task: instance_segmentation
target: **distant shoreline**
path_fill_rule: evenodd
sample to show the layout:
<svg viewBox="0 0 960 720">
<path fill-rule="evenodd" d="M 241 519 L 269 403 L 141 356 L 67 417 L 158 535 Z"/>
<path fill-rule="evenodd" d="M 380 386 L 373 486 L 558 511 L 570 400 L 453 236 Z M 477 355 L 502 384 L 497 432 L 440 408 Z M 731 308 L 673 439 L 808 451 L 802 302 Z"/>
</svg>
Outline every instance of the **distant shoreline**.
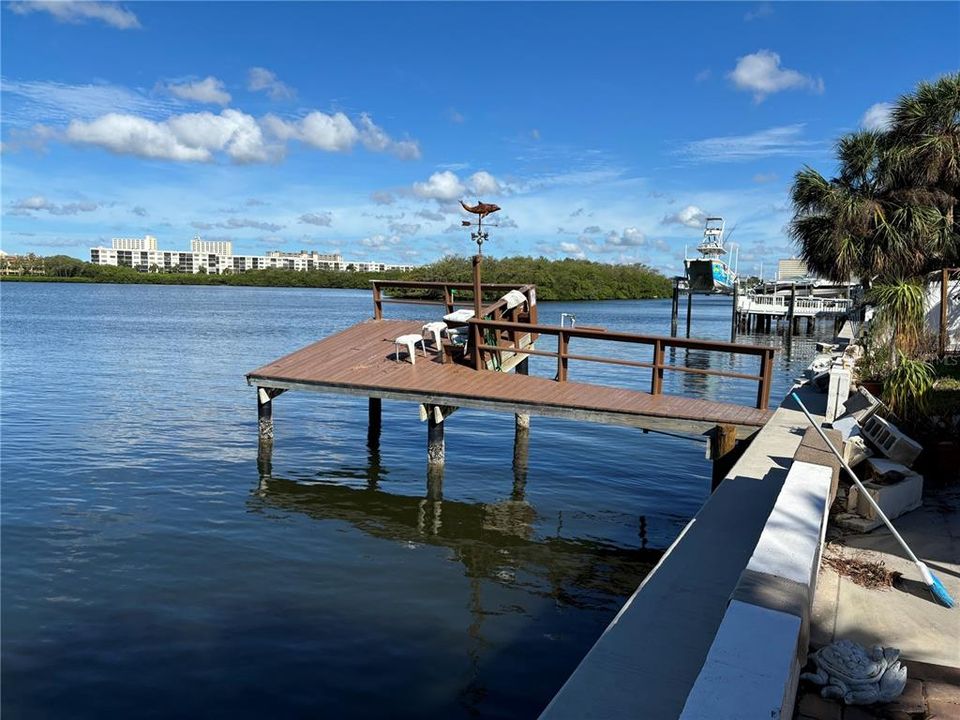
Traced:
<svg viewBox="0 0 960 720">
<path fill-rule="evenodd" d="M 98 265 L 62 256 L 43 258 L 45 275 L 0 275 L 0 282 L 47 282 L 158 285 L 187 285 L 351 289 L 370 290 L 372 280 L 444 281 L 454 283 L 472 283 L 471 260 L 460 257 L 450 257 L 406 272 L 382 273 L 322 270 L 300 271 L 274 269 L 254 270 L 226 274 L 141 272 L 132 268 Z M 509 258 L 484 258 L 481 277 L 485 283 L 514 284 L 535 283 L 539 299 L 547 301 L 632 300 L 669 298 L 672 294 L 672 283 L 667 277 L 643 265 L 617 265 L 570 259 L 557 261 L 544 258 L 513 257 Z"/>
</svg>

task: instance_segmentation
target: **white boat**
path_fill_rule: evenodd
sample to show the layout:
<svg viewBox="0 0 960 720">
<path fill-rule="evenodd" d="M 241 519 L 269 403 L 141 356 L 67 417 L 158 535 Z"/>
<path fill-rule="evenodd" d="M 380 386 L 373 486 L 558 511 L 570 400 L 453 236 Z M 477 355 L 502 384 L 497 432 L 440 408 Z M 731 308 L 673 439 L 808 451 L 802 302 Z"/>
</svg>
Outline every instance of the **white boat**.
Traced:
<svg viewBox="0 0 960 720">
<path fill-rule="evenodd" d="M 706 217 L 703 239 L 697 249 L 700 254 L 699 258 L 685 258 L 684 262 L 686 275 L 690 290 L 697 292 L 719 293 L 732 291 L 736 278 L 736 274 L 723 258 L 727 251 L 724 246 L 724 220 L 720 217 Z"/>
</svg>

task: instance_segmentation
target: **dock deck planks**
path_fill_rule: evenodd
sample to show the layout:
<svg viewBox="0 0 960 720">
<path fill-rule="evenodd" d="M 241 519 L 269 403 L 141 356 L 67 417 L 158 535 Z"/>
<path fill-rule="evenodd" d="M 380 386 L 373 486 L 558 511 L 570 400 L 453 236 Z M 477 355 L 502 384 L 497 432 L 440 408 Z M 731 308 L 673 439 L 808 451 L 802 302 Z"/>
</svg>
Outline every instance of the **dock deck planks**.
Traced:
<svg viewBox="0 0 960 720">
<path fill-rule="evenodd" d="M 655 395 L 625 388 L 573 382 L 559 383 L 547 378 L 484 370 L 478 371 L 462 365 L 440 363 L 438 355 L 429 349 L 426 358 L 418 351 L 416 365 L 394 360 L 394 339 L 403 334 L 420 332 L 420 322 L 393 320 L 368 320 L 314 343 L 248 373 L 249 385 L 368 396 L 463 407 L 566 417 L 635 426 L 649 429 L 701 433 L 719 424 L 736 425 L 740 438 L 750 436 L 770 418 L 771 411 L 731 404 L 667 395 Z"/>
</svg>

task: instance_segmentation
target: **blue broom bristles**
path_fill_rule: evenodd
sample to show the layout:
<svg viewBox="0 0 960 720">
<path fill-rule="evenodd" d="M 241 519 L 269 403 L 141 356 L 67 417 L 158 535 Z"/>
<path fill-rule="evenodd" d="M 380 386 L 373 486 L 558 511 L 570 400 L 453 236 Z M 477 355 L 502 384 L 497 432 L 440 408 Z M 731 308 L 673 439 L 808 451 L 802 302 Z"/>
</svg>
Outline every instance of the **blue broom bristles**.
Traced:
<svg viewBox="0 0 960 720">
<path fill-rule="evenodd" d="M 955 603 L 953 599 L 940 580 L 936 576 L 931 573 L 931 576 L 933 581 L 932 585 L 928 586 L 931 593 L 939 603 L 948 608 L 954 607 Z"/>
</svg>

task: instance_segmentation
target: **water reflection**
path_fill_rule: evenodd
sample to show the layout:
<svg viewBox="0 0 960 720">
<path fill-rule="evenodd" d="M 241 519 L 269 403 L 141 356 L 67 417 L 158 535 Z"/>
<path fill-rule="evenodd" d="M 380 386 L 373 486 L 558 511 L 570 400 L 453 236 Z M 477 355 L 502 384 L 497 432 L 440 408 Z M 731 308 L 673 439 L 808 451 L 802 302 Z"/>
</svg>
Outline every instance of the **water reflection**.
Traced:
<svg viewBox="0 0 960 720">
<path fill-rule="evenodd" d="M 645 546 L 645 518 L 638 518 L 640 548 L 628 548 L 587 538 L 560 537 L 561 521 L 555 535 L 538 536 L 535 526 L 537 511 L 524 497 L 525 470 L 518 472 L 510 496 L 494 503 L 474 503 L 442 499 L 442 474 L 430 473 L 423 497 L 395 494 L 373 486 L 358 488 L 325 481 L 304 482 L 262 473 L 257 487 L 248 500 L 249 509 L 273 518 L 273 511 L 301 513 L 317 520 L 340 520 L 374 537 L 403 544 L 422 543 L 446 547 L 463 566 L 465 576 L 512 584 L 520 574 L 528 574 L 547 582 L 546 594 L 576 607 L 592 606 L 580 591 L 618 597 L 630 594 L 663 553 Z"/>
</svg>

